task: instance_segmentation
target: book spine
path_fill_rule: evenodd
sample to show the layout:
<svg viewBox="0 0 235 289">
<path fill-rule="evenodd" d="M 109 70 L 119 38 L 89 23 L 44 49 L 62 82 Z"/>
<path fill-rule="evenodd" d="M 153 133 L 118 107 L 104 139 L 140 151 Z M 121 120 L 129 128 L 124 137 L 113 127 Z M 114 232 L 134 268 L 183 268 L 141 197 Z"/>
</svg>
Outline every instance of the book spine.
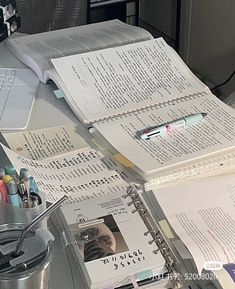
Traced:
<svg viewBox="0 0 235 289">
<path fill-rule="evenodd" d="M 144 234 L 146 236 L 150 234 L 153 239 L 149 241 L 149 245 L 155 243 L 157 248 L 153 252 L 153 254 L 157 254 L 160 252 L 165 260 L 166 264 L 165 264 L 169 274 L 169 279 L 172 284 L 172 288 L 181 288 L 185 285 L 181 283 L 183 279 L 178 272 L 176 272 L 174 264 L 178 263 L 177 258 L 171 250 L 166 239 L 162 235 L 159 229 L 146 208 L 139 196 L 143 191 L 141 187 L 135 184 L 128 187 L 126 195 L 123 196 L 123 198 L 131 198 L 131 202 L 128 203 L 129 206 L 134 205 L 134 209 L 132 213 L 138 212 L 146 226 L 147 230 Z"/>
</svg>

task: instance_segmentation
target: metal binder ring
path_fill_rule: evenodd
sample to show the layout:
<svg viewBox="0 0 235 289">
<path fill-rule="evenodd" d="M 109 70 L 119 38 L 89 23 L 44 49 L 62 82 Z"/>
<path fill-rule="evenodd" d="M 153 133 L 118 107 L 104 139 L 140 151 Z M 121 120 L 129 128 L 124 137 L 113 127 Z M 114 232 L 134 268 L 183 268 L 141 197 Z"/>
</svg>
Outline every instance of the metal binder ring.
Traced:
<svg viewBox="0 0 235 289">
<path fill-rule="evenodd" d="M 156 249 L 151 252 L 154 254 L 158 254 L 160 250 L 161 249 Z"/>
<path fill-rule="evenodd" d="M 149 246 L 150 245 L 154 243 L 155 241 L 155 239 L 151 239 L 153 240 L 148 241 Z"/>
<path fill-rule="evenodd" d="M 163 247 L 161 250 L 161 252 L 163 255 L 168 254 L 169 248 Z"/>
<path fill-rule="evenodd" d="M 134 213 L 138 212 L 144 214 L 146 213 L 146 209 L 141 206 L 141 202 L 139 201 L 138 200 L 139 204 L 136 204 L 135 202 L 136 208 L 131 212 Z"/>
<path fill-rule="evenodd" d="M 136 192 L 136 188 L 135 185 L 130 185 L 127 189 L 127 193 L 128 195 L 132 193 Z"/>
<path fill-rule="evenodd" d="M 146 236 L 150 233 L 156 235 L 158 235 L 159 231 L 151 230 L 147 230 L 149 231 L 144 232 L 144 236 Z"/>
<path fill-rule="evenodd" d="M 131 206 L 133 204 L 137 206 L 139 206 L 140 203 L 141 202 L 137 200 L 136 202 L 135 199 L 127 203 L 128 206 Z"/>
</svg>

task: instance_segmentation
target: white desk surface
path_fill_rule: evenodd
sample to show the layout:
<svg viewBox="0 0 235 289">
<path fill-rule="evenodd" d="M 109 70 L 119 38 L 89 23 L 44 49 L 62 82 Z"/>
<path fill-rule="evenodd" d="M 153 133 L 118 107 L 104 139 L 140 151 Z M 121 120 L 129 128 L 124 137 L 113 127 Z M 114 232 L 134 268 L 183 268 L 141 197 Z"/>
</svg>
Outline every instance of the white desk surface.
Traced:
<svg viewBox="0 0 235 289">
<path fill-rule="evenodd" d="M 64 124 L 75 124 L 81 127 L 80 131 L 81 135 L 86 136 L 87 130 L 80 124 L 75 116 L 68 106 L 64 99 L 57 99 L 54 94 L 50 85 L 39 84 L 39 88 L 34 104 L 29 123 L 28 129 L 33 129 L 56 126 Z M 49 227 L 56 239 L 55 244 L 55 251 L 53 260 L 51 268 L 50 279 L 50 289 L 73 289 L 71 274 L 69 268 L 68 262 L 63 249 L 60 243 L 60 237 L 51 223 L 49 221 Z M 25 66 L 10 53 L 4 46 L 4 42 L 0 44 L 0 67 L 11 68 L 24 68 Z M 7 159 L 3 157 L 4 153 L 0 150 L 1 160 L 1 167 L 8 163 Z"/>
<path fill-rule="evenodd" d="M 34 129 L 57 126 L 67 124 L 74 124 L 78 125 L 80 135 L 86 139 L 88 138 L 88 131 L 80 123 L 69 107 L 64 99 L 57 99 L 54 94 L 51 86 L 40 83 L 38 92 L 35 101 L 27 129 Z M 51 222 L 49 222 L 49 227 L 56 239 L 54 256 L 51 268 L 50 279 L 50 285 L 49 289 L 74 289 L 68 262 L 60 242 L 60 237 Z M 4 42 L 0 44 L 0 67 L 24 68 L 25 66 L 10 53 L 4 46 Z M 1 167 L 9 162 L 3 157 L 4 153 L 0 149 L 0 154 L 1 156 L 0 160 Z"/>
</svg>

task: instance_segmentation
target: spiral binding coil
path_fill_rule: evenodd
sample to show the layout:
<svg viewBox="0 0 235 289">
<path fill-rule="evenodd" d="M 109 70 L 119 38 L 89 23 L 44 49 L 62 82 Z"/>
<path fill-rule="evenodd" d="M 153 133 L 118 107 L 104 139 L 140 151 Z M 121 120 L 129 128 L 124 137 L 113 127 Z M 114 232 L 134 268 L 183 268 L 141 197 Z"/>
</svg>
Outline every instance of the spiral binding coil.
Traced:
<svg viewBox="0 0 235 289">
<path fill-rule="evenodd" d="M 145 107 L 142 107 L 131 110 L 111 116 L 108 116 L 101 119 L 97 119 L 92 122 L 97 122 L 100 124 L 114 121 L 120 119 L 125 118 L 127 114 L 129 116 L 134 115 L 140 112 L 141 111 L 145 112 L 146 111 L 150 111 L 156 108 L 162 108 L 166 107 L 187 101 L 200 97 L 202 97 L 208 94 L 208 91 L 203 91 L 196 93 L 185 96 L 177 97 L 177 98 L 155 104 L 150 105 Z"/>
<path fill-rule="evenodd" d="M 146 226 L 148 230 L 143 234 L 146 236 L 150 234 L 152 238 L 149 242 L 150 245 L 154 243 L 157 245 L 157 249 L 153 250 L 154 255 L 160 252 L 165 260 L 167 269 L 169 273 L 173 288 L 181 288 L 182 286 L 181 282 L 182 278 L 179 273 L 177 273 L 173 265 L 177 262 L 175 257 L 160 231 L 157 227 L 153 229 L 152 223 L 155 223 L 152 218 L 138 194 L 143 192 L 143 190 L 140 186 L 136 184 L 131 184 L 127 190 L 127 194 L 122 197 L 125 198 L 130 197 L 132 201 L 127 204 L 130 206 L 132 205 L 136 208 L 131 213 L 139 213 Z"/>
</svg>

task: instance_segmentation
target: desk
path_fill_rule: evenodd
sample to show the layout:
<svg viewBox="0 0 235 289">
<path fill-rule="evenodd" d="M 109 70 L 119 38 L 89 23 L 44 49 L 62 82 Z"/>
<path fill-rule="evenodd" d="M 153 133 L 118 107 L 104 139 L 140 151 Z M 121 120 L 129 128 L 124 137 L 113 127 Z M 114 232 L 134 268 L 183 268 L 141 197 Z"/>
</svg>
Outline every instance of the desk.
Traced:
<svg viewBox="0 0 235 289">
<path fill-rule="evenodd" d="M 40 84 L 38 93 L 36 97 L 29 124 L 27 129 L 36 129 L 46 127 L 56 126 L 64 124 L 75 124 L 78 126 L 80 135 L 86 139 L 90 138 L 87 131 L 79 122 L 68 106 L 64 99 L 57 99 L 53 93 L 51 85 Z M 54 257 L 52 262 L 50 278 L 50 289 L 74 289 L 68 262 L 60 242 L 60 236 L 58 232 L 51 221 L 49 221 L 49 228 L 56 238 L 55 243 L 55 250 Z M 26 67 L 21 63 L 9 52 L 5 48 L 2 42 L 0 45 L 0 67 L 16 67 L 21 68 Z M 8 163 L 7 159 L 3 159 L 1 150 L 1 165 L 4 165 Z M 157 287 L 153 285 L 148 287 L 163 289 L 158 286 Z M 207 285 L 207 289 L 214 288 Z"/>
<path fill-rule="evenodd" d="M 36 98 L 33 108 L 28 127 L 28 129 L 34 129 L 46 127 L 56 126 L 64 124 L 75 124 L 81 127 L 80 132 L 82 136 L 86 138 L 85 134 L 87 133 L 86 129 L 79 124 L 76 117 L 71 111 L 64 99 L 57 99 L 54 94 L 51 87 L 40 83 L 39 89 Z M 50 289 L 73 289 L 72 279 L 70 274 L 69 265 L 63 249 L 60 243 L 60 237 L 58 233 L 55 229 L 52 223 L 49 221 L 48 227 L 56 238 L 55 245 L 55 251 L 53 260 L 51 268 L 51 272 Z M 0 43 L 0 67 L 11 67 L 24 68 L 25 66 L 13 56 L 10 52 L 6 50 L 3 43 Z M 0 150 L 1 158 L 1 167 L 9 163 L 7 159 L 3 157 L 4 153 Z"/>
</svg>

